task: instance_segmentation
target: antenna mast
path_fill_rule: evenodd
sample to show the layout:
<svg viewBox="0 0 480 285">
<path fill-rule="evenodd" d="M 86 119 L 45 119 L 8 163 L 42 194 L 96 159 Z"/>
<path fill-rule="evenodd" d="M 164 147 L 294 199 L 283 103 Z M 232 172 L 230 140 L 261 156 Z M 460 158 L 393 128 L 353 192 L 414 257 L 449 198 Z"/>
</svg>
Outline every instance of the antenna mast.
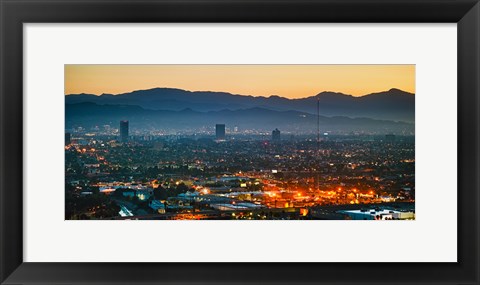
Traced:
<svg viewBox="0 0 480 285">
<path fill-rule="evenodd" d="M 320 117 L 319 112 L 320 106 L 319 101 L 319 97 L 317 94 L 317 168 L 318 168 L 319 167 L 320 149 Z M 315 187 L 318 192 L 319 188 L 319 170 L 317 169 L 316 174 L 315 180 L 316 184 Z"/>
<path fill-rule="evenodd" d="M 319 108 L 320 110 L 319 97 L 317 94 L 317 152 L 319 155 L 320 145 L 320 124 L 319 126 L 320 121 Z"/>
</svg>

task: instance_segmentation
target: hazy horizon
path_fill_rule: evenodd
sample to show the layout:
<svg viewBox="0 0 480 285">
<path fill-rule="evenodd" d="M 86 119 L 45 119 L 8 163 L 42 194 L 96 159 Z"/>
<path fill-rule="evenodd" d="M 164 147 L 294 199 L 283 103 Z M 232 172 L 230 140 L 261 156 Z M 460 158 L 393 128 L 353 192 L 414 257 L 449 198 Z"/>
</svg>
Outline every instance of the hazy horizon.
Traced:
<svg viewBox="0 0 480 285">
<path fill-rule="evenodd" d="M 233 93 L 225 91 L 201 90 L 191 90 L 175 87 L 169 87 L 163 86 L 161 87 L 154 87 L 143 89 L 132 90 L 120 93 L 113 94 L 111 93 L 106 93 L 98 94 L 82 92 L 78 93 L 74 93 L 64 94 L 65 96 L 80 95 L 82 94 L 99 96 L 106 95 L 112 95 L 114 96 L 126 94 L 138 91 L 145 91 L 157 89 L 169 89 L 182 90 L 194 93 L 195 92 L 205 92 L 228 93 L 232 95 L 245 96 L 249 96 L 262 98 L 269 98 L 275 96 L 288 99 L 303 99 L 316 96 L 323 93 L 336 93 L 356 97 L 362 97 L 373 94 L 378 93 L 386 92 L 393 89 L 396 89 L 412 94 L 413 97 L 415 94 L 399 88 L 394 87 L 384 90 L 380 90 L 376 91 L 366 94 L 355 96 L 351 94 L 348 94 L 332 90 L 326 90 L 318 92 L 315 94 L 306 97 L 290 98 L 279 95 L 274 94 L 270 95 L 261 95 L 239 94 Z"/>
<path fill-rule="evenodd" d="M 277 96 L 292 99 L 298 99 L 311 97 L 323 92 L 334 92 L 359 97 L 374 93 L 387 91 L 393 88 L 402 90 L 409 93 L 415 94 L 415 65 L 240 65 L 236 64 L 228 65 L 96 65 L 71 64 L 65 66 L 65 95 L 78 94 L 90 94 L 99 96 L 103 94 L 118 95 L 135 91 L 162 88 L 182 89 L 193 92 L 197 91 L 224 92 L 236 95 L 263 97 Z"/>
</svg>

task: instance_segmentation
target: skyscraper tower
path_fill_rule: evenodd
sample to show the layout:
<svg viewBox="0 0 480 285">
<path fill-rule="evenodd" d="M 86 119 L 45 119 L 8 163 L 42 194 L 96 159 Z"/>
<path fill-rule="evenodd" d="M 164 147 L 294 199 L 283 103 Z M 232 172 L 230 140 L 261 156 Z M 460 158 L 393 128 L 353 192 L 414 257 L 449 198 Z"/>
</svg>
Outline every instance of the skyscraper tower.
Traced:
<svg viewBox="0 0 480 285">
<path fill-rule="evenodd" d="M 385 135 L 385 142 L 390 143 L 391 143 L 395 142 L 396 136 L 392 134 L 389 134 Z"/>
<path fill-rule="evenodd" d="M 71 133 L 65 133 L 65 146 L 67 146 L 71 144 Z"/>
<path fill-rule="evenodd" d="M 219 140 L 225 140 L 225 124 L 216 124 L 216 139 Z"/>
<path fill-rule="evenodd" d="M 280 134 L 281 136 L 280 129 L 279 131 L 277 127 L 276 129 L 272 131 L 272 141 L 275 142 L 279 142 L 281 139 Z"/>
<path fill-rule="evenodd" d="M 319 153 L 320 147 L 320 119 L 319 108 L 320 110 L 319 96 L 317 96 L 317 153 Z"/>
<path fill-rule="evenodd" d="M 121 142 L 127 142 L 129 137 L 129 121 L 125 120 L 121 120 L 123 121 L 120 121 L 120 138 Z"/>
</svg>

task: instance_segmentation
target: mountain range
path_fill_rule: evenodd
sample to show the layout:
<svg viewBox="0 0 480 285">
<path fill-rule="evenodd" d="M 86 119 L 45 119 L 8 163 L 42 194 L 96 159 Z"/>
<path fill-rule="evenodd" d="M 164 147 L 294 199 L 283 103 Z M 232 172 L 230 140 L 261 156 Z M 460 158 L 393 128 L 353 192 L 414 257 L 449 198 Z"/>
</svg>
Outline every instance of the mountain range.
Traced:
<svg viewBox="0 0 480 285">
<path fill-rule="evenodd" d="M 240 131 L 247 130 L 271 131 L 276 128 L 295 134 L 311 134 L 316 132 L 318 119 L 321 132 L 329 132 L 334 134 L 347 133 L 367 133 L 386 134 L 390 133 L 410 135 L 414 134 L 414 124 L 410 123 L 366 118 L 351 118 L 343 116 L 327 117 L 293 110 L 285 111 L 280 111 L 256 107 L 246 109 L 210 111 L 201 112 L 188 108 L 179 111 L 169 110 L 154 110 L 146 109 L 140 106 L 100 104 L 88 102 L 66 104 L 66 130 L 80 126 L 88 128 L 105 125 L 118 126 L 120 120 L 129 120 L 131 129 L 162 130 L 169 132 L 194 132 L 200 130 L 208 130 L 213 131 L 215 124 L 221 123 L 226 124 L 227 128 L 232 129 L 237 126 Z"/>
<path fill-rule="evenodd" d="M 317 100 L 319 104 L 319 112 L 321 116 L 356 118 L 367 118 L 379 120 L 401 121 L 411 123 L 415 122 L 415 98 L 414 94 L 393 88 L 389 90 L 357 97 L 337 92 L 322 92 L 313 96 L 297 99 L 290 99 L 274 95 L 268 97 L 232 94 L 225 92 L 199 91 L 190 91 L 172 88 L 154 88 L 146 90 L 140 90 L 116 95 L 110 94 L 97 95 L 93 94 L 70 94 L 65 96 L 65 104 L 92 103 L 99 105 L 111 105 L 105 109 L 111 109 L 113 105 L 124 106 L 136 106 L 142 108 L 142 112 L 153 111 L 161 111 L 165 114 L 169 111 L 180 111 L 189 110 L 193 112 L 234 112 L 255 109 L 283 112 L 294 111 L 311 115 L 317 115 Z"/>
</svg>

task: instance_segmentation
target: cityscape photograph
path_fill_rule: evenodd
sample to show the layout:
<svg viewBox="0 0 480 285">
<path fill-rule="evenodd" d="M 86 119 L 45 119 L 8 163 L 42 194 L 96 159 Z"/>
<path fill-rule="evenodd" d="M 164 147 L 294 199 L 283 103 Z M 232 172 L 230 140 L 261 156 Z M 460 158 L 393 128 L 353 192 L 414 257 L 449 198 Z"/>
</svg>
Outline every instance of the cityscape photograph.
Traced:
<svg viewBox="0 0 480 285">
<path fill-rule="evenodd" d="M 150 65 L 66 64 L 65 69 L 65 220 L 369 220 L 374 221 L 415 220 L 415 65 L 266 65 L 260 64 L 186 65 L 154 64 Z"/>
</svg>

